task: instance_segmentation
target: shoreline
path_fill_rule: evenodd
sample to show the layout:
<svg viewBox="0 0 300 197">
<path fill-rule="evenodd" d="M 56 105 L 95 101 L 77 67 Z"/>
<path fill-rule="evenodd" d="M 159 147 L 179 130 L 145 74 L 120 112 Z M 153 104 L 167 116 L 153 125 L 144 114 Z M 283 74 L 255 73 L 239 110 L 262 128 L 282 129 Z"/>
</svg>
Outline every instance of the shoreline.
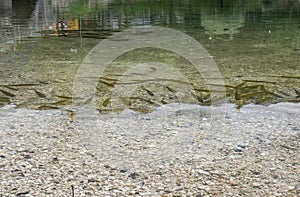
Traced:
<svg viewBox="0 0 300 197">
<path fill-rule="evenodd" d="M 225 121 L 212 126 L 208 124 L 209 113 L 198 113 L 176 116 L 169 122 L 171 113 L 166 116 L 159 117 L 155 111 L 155 116 L 129 116 L 129 112 L 123 113 L 123 117 L 113 116 L 99 119 L 95 121 L 91 119 L 88 125 L 82 125 L 81 119 L 71 119 L 65 110 L 52 110 L 42 111 L 23 109 L 16 109 L 8 106 L 0 108 L 1 137 L 0 156 L 1 191 L 3 196 L 27 194 L 24 196 L 70 196 L 72 185 L 76 196 L 126 196 L 130 195 L 139 196 L 171 196 L 175 195 L 184 196 L 214 196 L 219 195 L 231 196 L 248 195 L 271 196 L 297 196 L 300 192 L 299 181 L 300 167 L 300 145 L 300 126 L 298 122 L 300 115 L 299 104 L 286 103 L 267 106 L 248 105 L 238 110 L 232 105 L 225 105 L 226 113 Z M 100 123 L 101 129 L 96 130 L 99 134 L 89 136 Z M 189 109 L 190 106 L 181 105 L 179 110 Z M 200 124 L 194 124 L 193 117 L 197 117 Z M 187 137 L 190 131 L 197 132 Z M 209 108 L 199 108 L 200 112 Z M 106 139 L 97 137 L 106 135 Z"/>
</svg>

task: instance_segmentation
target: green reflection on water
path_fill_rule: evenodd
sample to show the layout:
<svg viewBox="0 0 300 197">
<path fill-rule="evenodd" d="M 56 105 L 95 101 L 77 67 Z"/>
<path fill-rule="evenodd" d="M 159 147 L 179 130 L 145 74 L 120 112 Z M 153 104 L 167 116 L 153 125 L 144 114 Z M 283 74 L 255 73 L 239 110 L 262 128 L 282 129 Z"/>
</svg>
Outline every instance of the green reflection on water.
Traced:
<svg viewBox="0 0 300 197">
<path fill-rule="evenodd" d="M 82 32 L 74 31 L 64 37 L 43 37 L 34 43 L 19 43 L 16 50 L 1 54 L 0 67 L 1 71 L 0 86 L 0 106 L 11 102 L 23 107 L 42 109 L 58 108 L 72 104 L 72 89 L 76 74 L 81 62 L 91 49 L 103 39 L 115 32 L 133 25 L 159 25 L 177 29 L 192 36 L 202 44 L 214 58 L 224 79 L 228 101 L 241 106 L 249 103 L 266 104 L 288 101 L 293 102 L 300 102 L 295 90 L 300 90 L 300 3 L 296 1 L 270 1 L 266 4 L 259 1 L 166 1 L 114 1 L 106 5 L 97 0 L 95 4 L 88 4 L 84 1 L 74 2 L 70 4 L 68 9 L 58 13 L 59 18 L 65 16 L 72 18 L 80 17 L 82 24 L 81 28 Z M 196 94 L 187 95 L 186 102 L 190 101 L 189 97 L 197 98 L 199 105 L 209 105 L 209 92 L 200 74 L 194 71 L 191 65 L 182 58 L 171 52 L 155 49 L 142 49 L 132 51 L 121 56 L 110 65 L 99 81 L 97 94 L 98 108 L 104 110 L 110 110 L 111 90 L 127 67 L 133 64 L 150 61 L 159 61 L 179 69 L 193 85 Z M 129 108 L 138 109 L 140 105 L 147 106 L 144 111 L 150 111 L 158 104 L 164 104 L 176 101 L 175 93 L 166 87 L 160 87 L 149 83 L 149 87 L 142 87 L 124 102 L 128 104 Z M 88 101 L 89 98 L 74 98 Z"/>
</svg>

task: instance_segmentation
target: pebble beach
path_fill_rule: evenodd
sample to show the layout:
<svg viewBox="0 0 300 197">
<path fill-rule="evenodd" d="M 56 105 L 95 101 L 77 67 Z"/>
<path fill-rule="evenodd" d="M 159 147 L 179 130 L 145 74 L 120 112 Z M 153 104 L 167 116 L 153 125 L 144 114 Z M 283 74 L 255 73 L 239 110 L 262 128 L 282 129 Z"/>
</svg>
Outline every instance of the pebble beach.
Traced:
<svg viewBox="0 0 300 197">
<path fill-rule="evenodd" d="M 189 106 L 181 106 L 180 110 L 181 114 L 179 118 L 173 117 L 170 111 L 166 117 L 163 112 L 158 110 L 150 114 L 135 116 L 133 112 L 126 112 L 133 115 L 126 114 L 122 120 L 122 114 L 97 116 L 97 124 L 93 119 L 85 118 L 84 124 L 70 116 L 68 110 L 40 110 L 17 109 L 13 104 L 0 108 L 0 178 L 0 196 L 300 196 L 300 157 L 299 153 L 300 149 L 300 104 L 281 103 L 268 106 L 248 105 L 238 110 L 234 105 L 226 105 L 226 114 L 220 123 L 209 122 L 209 108 L 199 108 L 201 116 L 188 112 Z M 178 112 L 177 106 L 171 106 L 174 112 Z M 135 125 L 136 119 L 140 123 Z M 95 131 L 95 124 L 99 126 Z M 190 135 L 189 131 L 195 132 Z"/>
</svg>

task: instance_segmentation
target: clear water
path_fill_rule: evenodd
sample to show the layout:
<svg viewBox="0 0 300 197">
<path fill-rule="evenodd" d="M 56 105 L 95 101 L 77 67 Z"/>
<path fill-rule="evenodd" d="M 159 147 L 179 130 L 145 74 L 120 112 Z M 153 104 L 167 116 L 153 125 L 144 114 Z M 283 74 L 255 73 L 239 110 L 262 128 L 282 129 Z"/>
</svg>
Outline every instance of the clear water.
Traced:
<svg viewBox="0 0 300 197">
<path fill-rule="evenodd" d="M 89 103 L 90 98 L 73 98 L 73 91 L 74 83 L 78 69 L 91 50 L 103 40 L 116 33 L 124 31 L 133 26 L 160 26 L 175 29 L 196 39 L 209 52 L 216 64 L 224 82 L 226 90 L 226 102 L 234 103 L 240 107 L 248 103 L 261 104 L 268 104 L 282 102 L 299 102 L 300 62 L 300 2 L 296 0 L 268 0 L 264 1 L 226 0 L 208 0 L 204 1 L 198 0 L 177 1 L 169 0 L 156 1 L 142 0 L 126 1 L 122 0 L 100 1 L 87 1 L 83 0 L 65 1 L 32 0 L 24 3 L 11 0 L 0 3 L 0 105 L 13 103 L 20 107 L 39 109 L 47 109 L 60 108 L 71 105 L 73 100 Z M 96 94 L 97 108 L 103 111 L 112 110 L 113 88 L 131 66 L 139 63 L 152 62 L 162 62 L 180 70 L 192 85 L 193 90 L 188 94 L 182 97 L 184 102 L 197 102 L 201 105 L 210 105 L 210 93 L 203 79 L 203 73 L 197 73 L 185 59 L 172 52 L 153 48 L 144 48 L 126 53 L 116 59 L 112 63 L 99 78 Z M 157 105 L 177 102 L 178 92 L 169 87 L 149 83 L 135 90 L 124 102 L 131 109 L 149 112 Z M 55 31 L 51 30 L 50 26 L 56 27 L 56 22 L 63 20 L 68 22 L 73 19 L 78 20 L 79 30 Z"/>
</svg>

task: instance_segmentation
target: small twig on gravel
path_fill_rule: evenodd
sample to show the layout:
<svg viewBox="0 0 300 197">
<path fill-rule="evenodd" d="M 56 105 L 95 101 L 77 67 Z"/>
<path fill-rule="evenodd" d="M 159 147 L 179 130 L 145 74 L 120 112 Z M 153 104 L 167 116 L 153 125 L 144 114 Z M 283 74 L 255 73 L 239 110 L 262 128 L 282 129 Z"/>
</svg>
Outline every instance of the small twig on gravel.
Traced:
<svg viewBox="0 0 300 197">
<path fill-rule="evenodd" d="M 72 193 L 72 197 L 76 196 L 74 194 L 74 187 L 75 186 L 71 185 Z"/>
</svg>

